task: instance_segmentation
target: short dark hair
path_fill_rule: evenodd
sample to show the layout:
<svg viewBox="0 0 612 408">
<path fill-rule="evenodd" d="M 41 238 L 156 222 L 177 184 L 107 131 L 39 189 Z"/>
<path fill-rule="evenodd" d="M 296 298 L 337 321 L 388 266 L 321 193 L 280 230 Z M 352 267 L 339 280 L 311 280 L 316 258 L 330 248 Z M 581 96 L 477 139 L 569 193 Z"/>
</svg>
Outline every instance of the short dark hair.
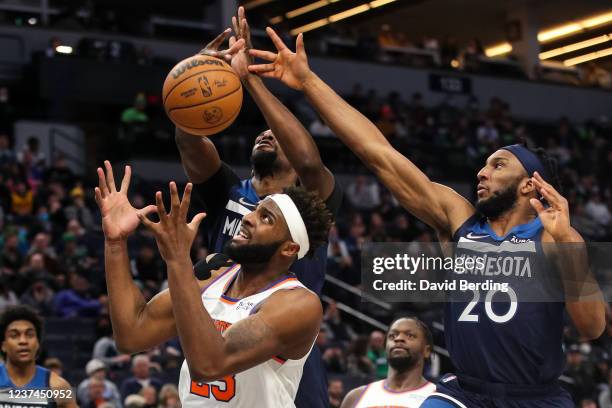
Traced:
<svg viewBox="0 0 612 408">
<path fill-rule="evenodd" d="M 430 329 L 427 324 L 415 316 L 402 316 L 393 320 L 391 324 L 389 325 L 389 329 L 398 321 L 403 319 L 412 320 L 418 325 L 422 332 L 425 338 L 426 344 L 430 346 L 433 350 L 434 344 L 433 339 L 433 335 Z"/>
<path fill-rule="evenodd" d="M 306 255 L 312 257 L 317 248 L 327 242 L 329 232 L 332 222 L 332 215 L 323 200 L 320 199 L 316 193 L 308 191 L 301 187 L 290 187 L 283 190 L 292 200 L 296 206 L 305 224 L 310 245 L 310 249 Z"/>
<path fill-rule="evenodd" d="M 543 148 L 539 147 L 530 147 L 526 146 L 527 149 L 534 154 L 539 158 L 547 173 L 547 175 L 541 175 L 546 178 L 548 182 L 562 195 L 562 187 L 559 174 L 559 169 L 558 162 L 556 158 L 548 154 Z"/>
<path fill-rule="evenodd" d="M 17 305 L 19 306 L 8 307 L 0 316 L 0 343 L 5 340 L 6 331 L 9 325 L 14 322 L 20 320 L 28 321 L 34 326 L 39 343 L 42 343 L 43 327 L 42 319 L 36 311 L 30 307 L 25 305 Z"/>
</svg>

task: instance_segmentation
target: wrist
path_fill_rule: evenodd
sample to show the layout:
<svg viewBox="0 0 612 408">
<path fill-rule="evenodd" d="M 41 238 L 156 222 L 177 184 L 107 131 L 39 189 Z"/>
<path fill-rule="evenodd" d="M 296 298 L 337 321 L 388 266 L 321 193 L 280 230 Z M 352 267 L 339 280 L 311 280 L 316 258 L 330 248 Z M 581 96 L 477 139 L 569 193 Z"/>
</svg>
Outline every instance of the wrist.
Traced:
<svg viewBox="0 0 612 408">
<path fill-rule="evenodd" d="M 248 73 L 240 78 L 245 88 L 250 91 L 256 86 L 261 84 L 262 82 L 261 78 L 256 75 L 249 73 Z"/>
<path fill-rule="evenodd" d="M 111 238 L 105 237 L 105 245 L 106 245 L 110 247 L 118 247 L 123 246 L 127 244 L 127 237 Z"/>
<path fill-rule="evenodd" d="M 193 268 L 193 265 L 189 256 L 185 257 L 166 260 L 166 263 L 169 271 L 176 272 L 182 272 L 189 271 L 190 275 Z"/>
<path fill-rule="evenodd" d="M 308 70 L 307 74 L 301 79 L 302 90 L 305 92 L 313 87 L 319 79 L 317 75 L 312 71 Z"/>
</svg>

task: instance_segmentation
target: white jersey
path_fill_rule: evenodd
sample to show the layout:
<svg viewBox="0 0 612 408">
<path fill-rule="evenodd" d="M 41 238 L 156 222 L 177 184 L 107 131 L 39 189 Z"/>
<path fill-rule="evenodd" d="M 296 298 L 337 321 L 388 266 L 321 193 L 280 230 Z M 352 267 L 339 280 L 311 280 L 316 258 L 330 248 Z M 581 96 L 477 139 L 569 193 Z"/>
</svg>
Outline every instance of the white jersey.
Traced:
<svg viewBox="0 0 612 408">
<path fill-rule="evenodd" d="M 354 407 L 355 408 L 418 408 L 425 400 L 428 396 L 436 391 L 435 384 L 428 382 L 421 387 L 403 392 L 392 391 L 386 387 L 386 380 L 369 383 Z"/>
<path fill-rule="evenodd" d="M 276 357 L 240 373 L 207 383 L 192 382 L 186 360 L 182 364 L 179 382 L 179 395 L 183 408 L 205 408 L 210 407 L 249 408 L 256 407 L 277 408 L 295 407 L 294 401 L 302 374 L 305 361 L 308 354 L 298 360 L 286 360 Z M 258 293 L 242 299 L 233 299 L 225 295 L 226 291 L 240 271 L 240 265 L 235 265 L 216 278 L 202 291 L 202 300 L 205 308 L 213 319 L 218 330 L 222 333 L 233 324 L 252 315 L 270 295 L 279 290 L 304 287 L 293 274 L 285 276 Z"/>
</svg>

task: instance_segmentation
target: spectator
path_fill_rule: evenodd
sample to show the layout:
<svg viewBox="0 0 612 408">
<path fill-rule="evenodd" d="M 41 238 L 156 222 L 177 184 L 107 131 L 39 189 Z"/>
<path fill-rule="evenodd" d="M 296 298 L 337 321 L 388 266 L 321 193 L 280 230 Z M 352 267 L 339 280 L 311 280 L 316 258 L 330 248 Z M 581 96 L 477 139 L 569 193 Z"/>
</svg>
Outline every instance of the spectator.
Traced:
<svg viewBox="0 0 612 408">
<path fill-rule="evenodd" d="M 22 181 L 18 181 L 15 186 L 11 194 L 11 211 L 15 214 L 21 217 L 27 217 L 32 215 L 34 202 L 34 195 L 32 191 L 26 183 Z"/>
<path fill-rule="evenodd" d="M 49 357 L 51 358 L 46 358 L 44 361 L 43 366 L 49 370 L 55 373 L 56 375 L 61 376 L 63 375 L 63 365 L 59 359 L 54 357 Z"/>
<path fill-rule="evenodd" d="M 598 398 L 599 408 L 612 408 L 612 371 L 609 371 L 608 376 L 608 382 L 600 393 Z"/>
<path fill-rule="evenodd" d="M 151 385 L 157 390 L 160 390 L 162 383 L 156 378 L 150 376 L 150 369 L 151 363 L 149 357 L 146 355 L 141 354 L 133 357 L 132 362 L 132 370 L 133 376 L 125 379 L 121 385 L 121 395 L 125 398 L 132 394 L 138 394 L 142 388 Z M 126 403 L 126 408 L 128 404 Z"/>
<path fill-rule="evenodd" d="M 42 317 L 51 316 L 54 310 L 53 305 L 54 291 L 48 286 L 48 279 L 45 274 L 39 274 L 32 276 L 32 283 L 30 286 L 20 298 L 20 303 L 30 306 L 38 312 Z M 41 257 L 39 253 L 34 255 Z"/>
<path fill-rule="evenodd" d="M 344 397 L 344 391 L 343 382 L 339 379 L 329 379 L 328 384 L 329 404 L 330 408 L 340 408 L 342 401 Z"/>
<path fill-rule="evenodd" d="M 133 106 L 126 108 L 123 112 L 121 116 L 121 122 L 125 124 L 140 123 L 146 123 L 149 119 L 145 111 L 146 107 L 146 98 L 144 93 L 138 93 L 135 98 Z"/>
<path fill-rule="evenodd" d="M 125 398 L 124 404 L 125 408 L 144 408 L 145 402 L 145 398 L 138 394 L 132 394 Z"/>
<path fill-rule="evenodd" d="M 354 181 L 349 184 L 346 191 L 346 196 L 348 197 L 349 201 L 353 207 L 359 210 L 372 210 L 380 204 L 380 191 L 376 181 L 370 181 L 364 176 L 360 175 L 355 177 Z"/>
<path fill-rule="evenodd" d="M 16 159 L 14 151 L 10 148 L 10 140 L 7 134 L 3 133 L 0 129 L 0 168 L 7 167 L 15 163 Z"/>
<path fill-rule="evenodd" d="M 573 383 L 568 387 L 573 398 L 577 401 L 587 398 L 594 394 L 595 386 L 593 379 L 593 369 L 582 353 L 579 345 L 574 344 L 569 347 L 567 354 L 567 362 L 565 372 L 564 374 L 572 379 Z"/>
<path fill-rule="evenodd" d="M 348 373 L 351 375 L 363 378 L 365 380 L 370 381 L 376 375 L 376 367 L 368 357 L 367 355 L 368 349 L 368 338 L 365 336 L 359 336 L 350 344 L 348 352 L 347 365 Z"/>
<path fill-rule="evenodd" d="M 78 269 L 70 273 L 69 280 L 70 288 L 58 292 L 54 300 L 56 315 L 60 317 L 94 317 L 99 315 L 106 301 L 106 296 L 104 295 L 96 299 L 92 297 L 90 284 L 86 272 L 82 270 Z"/>
<path fill-rule="evenodd" d="M 161 389 L 159 395 L 159 408 L 180 408 L 181 404 L 180 403 L 180 399 L 177 387 L 173 384 L 165 384 Z"/>
<path fill-rule="evenodd" d="M 103 402 L 110 402 L 117 408 L 121 408 L 121 398 L 116 385 L 112 382 L 106 379 L 106 366 L 101 360 L 93 359 L 87 363 L 85 370 L 88 377 L 79 384 L 77 388 L 77 399 L 81 407 L 97 407 Z"/>
<path fill-rule="evenodd" d="M 375 330 L 370 335 L 367 356 L 375 367 L 376 371 L 376 378 L 381 379 L 386 378 L 388 369 L 386 352 L 385 351 L 385 334 L 381 331 Z"/>
<path fill-rule="evenodd" d="M 145 400 L 144 408 L 157 408 L 158 390 L 151 385 L 149 385 L 142 388 L 139 393 Z"/>
<path fill-rule="evenodd" d="M 585 211 L 588 216 L 594 221 L 599 224 L 603 226 L 608 226 L 610 222 L 611 216 L 610 212 L 606 204 L 602 200 L 600 193 L 593 193 L 590 198 L 585 207 Z"/>
<path fill-rule="evenodd" d="M 98 339 L 94 345 L 92 356 L 92 358 L 102 361 L 108 368 L 115 368 L 120 369 L 127 365 L 130 362 L 131 358 L 128 354 L 121 354 L 117 349 L 116 344 L 112 336 L 112 329 L 110 320 L 108 315 L 103 314 L 98 320 L 96 334 Z"/>
<path fill-rule="evenodd" d="M 11 290 L 10 286 L 5 277 L 0 277 L 0 312 L 2 312 L 8 307 L 15 306 L 19 304 L 18 299 L 15 293 Z"/>
<path fill-rule="evenodd" d="M 2 273 L 7 274 L 14 275 L 23 264 L 24 258 L 20 251 L 18 246 L 19 242 L 19 236 L 16 230 L 8 228 L 5 231 L 4 244 L 0 261 L 0 265 L 2 266 Z"/>
<path fill-rule="evenodd" d="M 47 183 L 51 183 L 55 182 L 60 184 L 63 188 L 67 190 L 71 189 L 74 184 L 75 178 L 74 172 L 69 168 L 64 156 L 60 154 L 56 156 L 52 166 L 48 169 L 45 175 L 45 179 Z"/>
<path fill-rule="evenodd" d="M 36 137 L 33 136 L 28 138 L 26 144 L 22 150 L 18 155 L 17 158 L 20 163 L 23 163 L 27 156 L 30 156 L 30 159 L 34 165 L 39 166 L 44 166 L 46 162 L 46 158 L 44 154 L 40 149 L 40 140 Z"/>
<path fill-rule="evenodd" d="M 329 236 L 328 250 L 327 254 L 328 258 L 328 262 L 327 266 L 328 272 L 335 276 L 341 277 L 351 269 L 353 262 L 344 240 L 339 237 L 337 228 L 334 224 L 330 229 Z"/>
</svg>

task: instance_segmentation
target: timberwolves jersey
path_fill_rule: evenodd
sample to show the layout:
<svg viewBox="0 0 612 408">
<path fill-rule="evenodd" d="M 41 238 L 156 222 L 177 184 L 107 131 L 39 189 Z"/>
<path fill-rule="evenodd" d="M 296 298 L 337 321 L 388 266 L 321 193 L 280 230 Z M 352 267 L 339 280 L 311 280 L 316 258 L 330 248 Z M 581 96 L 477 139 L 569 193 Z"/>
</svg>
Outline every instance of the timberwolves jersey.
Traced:
<svg viewBox="0 0 612 408">
<path fill-rule="evenodd" d="M 554 383 L 562 373 L 564 362 L 562 347 L 564 303 L 550 303 L 521 302 L 519 289 L 513 294 L 479 290 L 470 295 L 471 300 L 458 302 L 448 301 L 445 306 L 445 331 L 446 345 L 460 380 L 462 376 L 486 382 L 529 386 Z M 538 276 L 549 276 L 553 272 L 542 253 L 541 239 L 543 228 L 539 217 L 529 223 L 516 226 L 505 236 L 499 237 L 484 219 L 476 215 L 466 221 L 454 235 L 453 240 L 457 245 L 456 253 L 470 252 L 474 255 L 487 257 L 486 268 L 494 268 L 500 265 L 510 265 L 511 276 L 518 284 L 526 286 L 531 290 L 530 299 L 534 299 L 534 291 L 546 291 L 545 285 L 529 277 Z"/>
<path fill-rule="evenodd" d="M 302 374 L 303 367 L 309 353 L 297 360 L 285 360 L 279 357 L 275 357 L 254 367 L 216 381 L 205 383 L 197 383 L 191 379 L 186 362 L 182 365 L 179 383 L 179 395 L 183 408 L 200 408 L 213 407 L 246 408 L 257 407 L 280 408 L 294 407 L 294 401 Z M 241 299 L 234 299 L 224 295 L 240 272 L 240 265 L 234 265 L 216 278 L 202 292 L 202 302 L 220 332 L 224 331 L 237 322 L 250 316 L 270 296 L 278 290 L 286 290 L 304 287 L 292 274 L 285 276 L 258 293 Z"/>
<path fill-rule="evenodd" d="M 0 364 L 0 403 L 3 407 L 8 408 L 13 407 L 17 408 L 26 407 L 56 407 L 55 401 L 51 399 L 25 395 L 25 390 L 45 390 L 46 393 L 50 388 L 49 380 L 50 378 L 50 371 L 37 365 L 34 377 L 29 383 L 21 387 L 16 386 L 9 377 L 5 364 Z"/>
</svg>

